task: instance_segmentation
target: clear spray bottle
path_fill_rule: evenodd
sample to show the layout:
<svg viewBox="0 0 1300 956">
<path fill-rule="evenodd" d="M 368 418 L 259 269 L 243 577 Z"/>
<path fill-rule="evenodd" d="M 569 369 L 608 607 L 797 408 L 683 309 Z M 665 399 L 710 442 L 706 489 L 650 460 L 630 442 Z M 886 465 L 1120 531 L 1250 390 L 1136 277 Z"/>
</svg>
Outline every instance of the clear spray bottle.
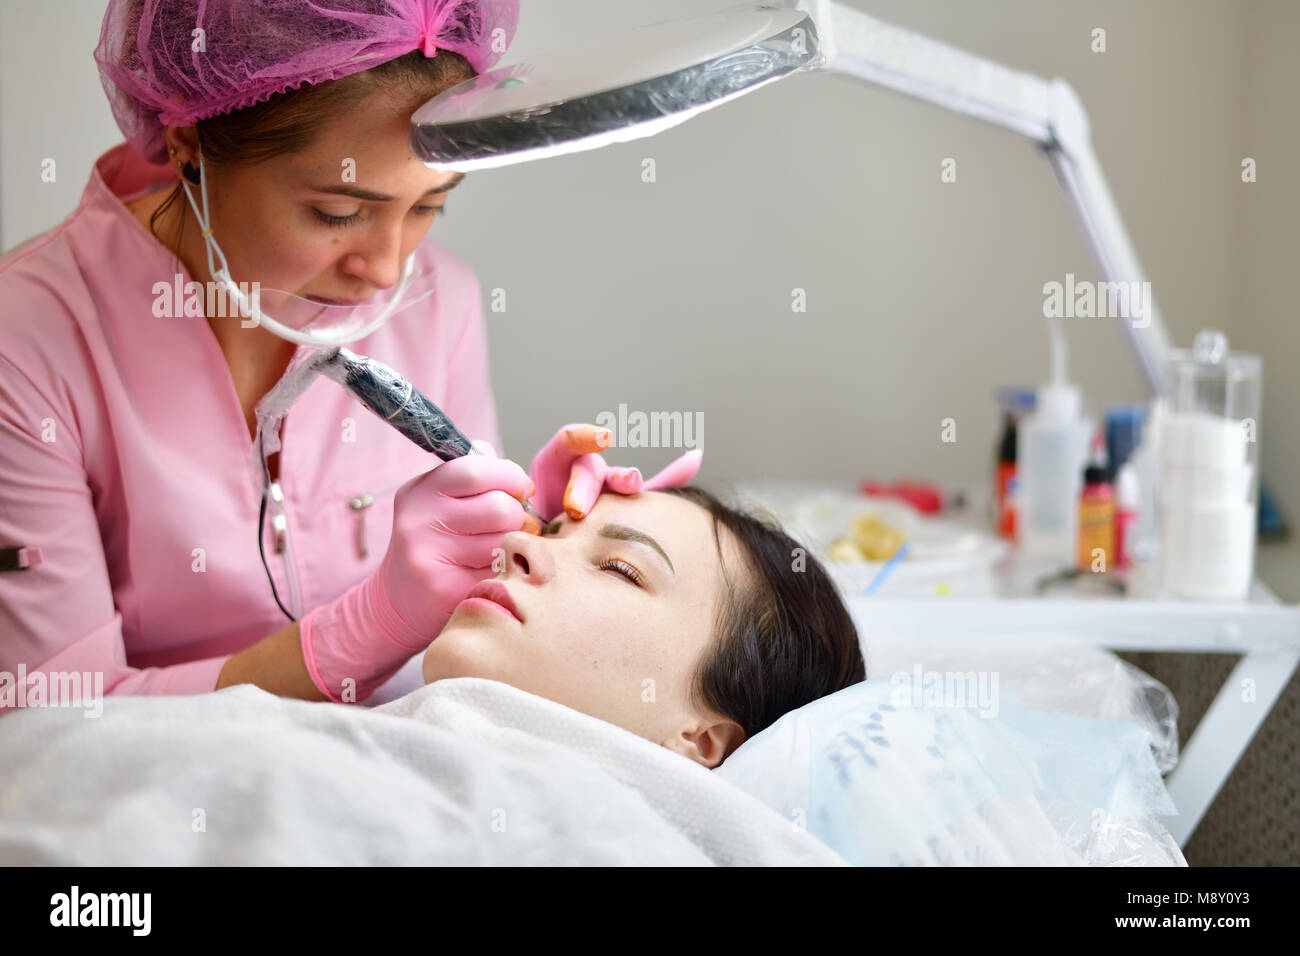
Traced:
<svg viewBox="0 0 1300 956">
<path fill-rule="evenodd" d="M 1035 410 L 1023 423 L 1018 439 L 1018 536 L 1021 549 L 1026 556 L 1062 567 L 1074 567 L 1077 551 L 1078 509 L 1091 429 L 1089 422 L 1081 415 L 1081 390 L 1067 382 L 1067 358 L 1065 338 L 1059 319 L 1048 318 L 1052 347 L 1052 381 L 1038 388 Z"/>
</svg>

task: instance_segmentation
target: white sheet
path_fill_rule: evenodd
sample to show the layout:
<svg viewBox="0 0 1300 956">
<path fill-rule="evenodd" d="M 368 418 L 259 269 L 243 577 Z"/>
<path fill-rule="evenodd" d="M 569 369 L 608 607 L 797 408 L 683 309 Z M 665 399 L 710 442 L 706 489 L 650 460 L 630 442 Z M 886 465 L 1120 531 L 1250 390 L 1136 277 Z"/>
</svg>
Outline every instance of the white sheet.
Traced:
<svg viewBox="0 0 1300 956">
<path fill-rule="evenodd" d="M 36 709 L 11 713 L 0 725 L 0 864 L 102 865 L 283 864 L 511 864 L 846 865 L 840 857 L 777 813 L 715 773 L 615 726 L 498 682 L 469 678 L 441 681 L 371 710 L 282 699 L 247 684 L 202 696 L 109 698 L 99 719 L 86 719 L 80 709 Z"/>
</svg>

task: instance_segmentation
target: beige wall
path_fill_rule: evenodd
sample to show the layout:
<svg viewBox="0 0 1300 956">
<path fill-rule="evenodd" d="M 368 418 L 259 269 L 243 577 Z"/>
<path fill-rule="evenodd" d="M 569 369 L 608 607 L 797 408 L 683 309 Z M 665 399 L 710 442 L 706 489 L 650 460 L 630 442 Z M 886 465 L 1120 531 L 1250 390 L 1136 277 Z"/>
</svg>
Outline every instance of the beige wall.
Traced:
<svg viewBox="0 0 1300 956">
<path fill-rule="evenodd" d="M 122 138 L 113 118 L 91 54 L 97 44 L 106 0 L 0 0 L 0 249 L 7 249 L 59 222 L 77 207 L 95 158 Z M 55 181 L 42 182 L 41 171 L 45 159 L 55 160 Z"/>
<path fill-rule="evenodd" d="M 509 311 L 489 315 L 493 372 L 508 453 L 525 460 L 558 424 L 618 409 L 702 412 L 705 420 L 706 479 L 796 476 L 851 480 L 867 473 L 986 482 L 997 424 L 990 390 L 998 383 L 1035 383 L 1047 374 L 1048 348 L 1041 312 L 1043 282 L 1092 271 L 1045 162 L 1016 136 L 834 76 L 801 74 L 652 139 L 561 159 L 475 174 L 451 199 L 451 214 L 434 232 L 474 265 L 486 290 L 505 289 Z M 1297 226 L 1296 38 L 1300 6 L 1287 0 L 1101 0 L 1087 4 L 1041 0 L 851 0 L 855 7 L 1023 69 L 1071 81 L 1091 113 L 1098 153 L 1178 345 L 1208 324 L 1225 328 L 1235 344 L 1265 354 L 1264 466 L 1266 479 L 1300 512 L 1300 435 L 1295 415 L 1300 356 L 1289 288 Z M 91 61 L 102 0 L 0 1 L 0 240 L 6 248 L 56 222 L 76 205 L 93 157 L 119 139 Z M 527 0 L 513 58 L 577 36 L 582 22 L 606 28 L 730 5 L 728 0 L 598 3 L 587 0 Z M 1077 320 L 1069 326 L 1073 375 L 1092 409 L 1144 396 L 1120 331 L 1110 320 Z M 670 453 L 628 449 L 617 459 L 653 469 Z M 1237 172 L 1243 154 L 1258 158 L 1261 182 L 1245 187 Z M 40 185 L 36 170 L 45 155 L 59 158 L 59 183 Z M 958 183 L 941 184 L 938 163 L 950 155 L 958 162 Z M 807 290 L 809 311 L 793 315 L 789 297 L 796 286 Z M 1090 52 L 1090 30 L 1107 29 L 1108 53 Z M 944 417 L 957 419 L 957 444 L 938 440 Z M 657 162 L 658 182 L 641 182 L 641 161 Z"/>
<path fill-rule="evenodd" d="M 1043 282 L 1093 272 L 1046 163 L 1028 144 L 1010 134 L 834 76 L 807 74 L 779 83 L 653 139 L 557 160 L 478 174 L 444 230 L 478 267 L 485 286 L 506 289 L 510 311 L 491 317 L 494 361 L 509 450 L 523 456 L 559 421 L 589 418 L 624 402 L 637 409 L 704 411 L 707 478 L 718 480 L 767 475 L 853 479 L 863 474 L 949 476 L 960 482 L 985 482 L 997 427 L 991 389 L 1000 382 L 1039 382 L 1048 372 L 1048 347 L 1041 312 Z M 1091 112 L 1097 150 L 1177 344 L 1187 345 L 1198 328 L 1217 324 L 1239 340 L 1243 189 L 1238 173 L 1244 138 L 1245 7 L 1185 0 L 1075 4 L 1018 0 L 972 3 L 854 0 L 854 7 L 1026 70 L 1069 78 Z M 1110 320 L 1078 320 L 1069 326 L 1072 369 L 1092 410 L 1145 395 L 1119 330 Z M 581 4 L 548 4 L 563 36 Z M 667 453 L 629 450 L 619 458 L 653 468 Z M 938 163 L 948 155 L 958 161 L 958 183 L 941 184 Z M 788 302 L 795 286 L 808 290 L 809 313 L 793 315 Z M 959 425 L 956 445 L 940 442 L 940 420 L 951 415 Z M 1090 32 L 1097 25 L 1107 29 L 1108 53 L 1091 53 Z M 640 163 L 655 158 L 659 182 L 641 183 Z M 566 357 L 540 365 L 538 352 Z"/>
<path fill-rule="evenodd" d="M 1241 188 L 1239 239 L 1236 280 L 1239 297 L 1237 336 L 1244 348 L 1264 355 L 1264 394 L 1261 427 L 1262 474 L 1282 500 L 1292 526 L 1300 529 L 1300 311 L 1297 307 L 1297 261 L 1300 257 L 1300 113 L 1295 100 L 1300 88 L 1300 57 L 1295 46 L 1300 34 L 1300 4 L 1290 0 L 1250 0 L 1243 18 L 1245 45 L 1243 104 L 1244 131 L 1242 153 L 1258 160 L 1259 182 Z M 1291 600 L 1300 600 L 1300 563 L 1292 564 Z"/>
</svg>

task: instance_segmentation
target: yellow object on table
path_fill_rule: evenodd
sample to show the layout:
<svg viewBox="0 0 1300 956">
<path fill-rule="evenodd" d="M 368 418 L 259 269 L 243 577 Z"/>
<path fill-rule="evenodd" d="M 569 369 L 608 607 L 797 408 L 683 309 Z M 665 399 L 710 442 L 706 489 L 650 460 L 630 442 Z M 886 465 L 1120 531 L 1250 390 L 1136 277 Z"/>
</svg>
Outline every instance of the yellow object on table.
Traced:
<svg viewBox="0 0 1300 956">
<path fill-rule="evenodd" d="M 875 514 L 864 514 L 853 519 L 851 536 L 838 539 L 832 543 L 827 552 L 828 559 L 834 561 L 888 561 L 906 541 L 906 534 L 881 522 Z"/>
</svg>

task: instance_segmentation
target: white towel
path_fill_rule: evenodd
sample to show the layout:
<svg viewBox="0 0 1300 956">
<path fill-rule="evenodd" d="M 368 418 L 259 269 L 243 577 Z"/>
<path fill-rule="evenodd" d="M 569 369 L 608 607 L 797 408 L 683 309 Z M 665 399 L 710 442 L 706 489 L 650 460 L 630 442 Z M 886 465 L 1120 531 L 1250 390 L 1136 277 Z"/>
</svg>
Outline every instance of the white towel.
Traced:
<svg viewBox="0 0 1300 956">
<path fill-rule="evenodd" d="M 373 709 L 282 699 L 247 684 L 200 696 L 107 698 L 102 717 L 87 720 L 80 709 L 35 709 L 10 713 L 0 726 L 0 864 L 103 865 L 332 864 L 695 865 L 845 865 L 845 861 L 799 827 L 716 773 L 616 726 L 496 681 L 466 678 L 440 681 Z"/>
</svg>

